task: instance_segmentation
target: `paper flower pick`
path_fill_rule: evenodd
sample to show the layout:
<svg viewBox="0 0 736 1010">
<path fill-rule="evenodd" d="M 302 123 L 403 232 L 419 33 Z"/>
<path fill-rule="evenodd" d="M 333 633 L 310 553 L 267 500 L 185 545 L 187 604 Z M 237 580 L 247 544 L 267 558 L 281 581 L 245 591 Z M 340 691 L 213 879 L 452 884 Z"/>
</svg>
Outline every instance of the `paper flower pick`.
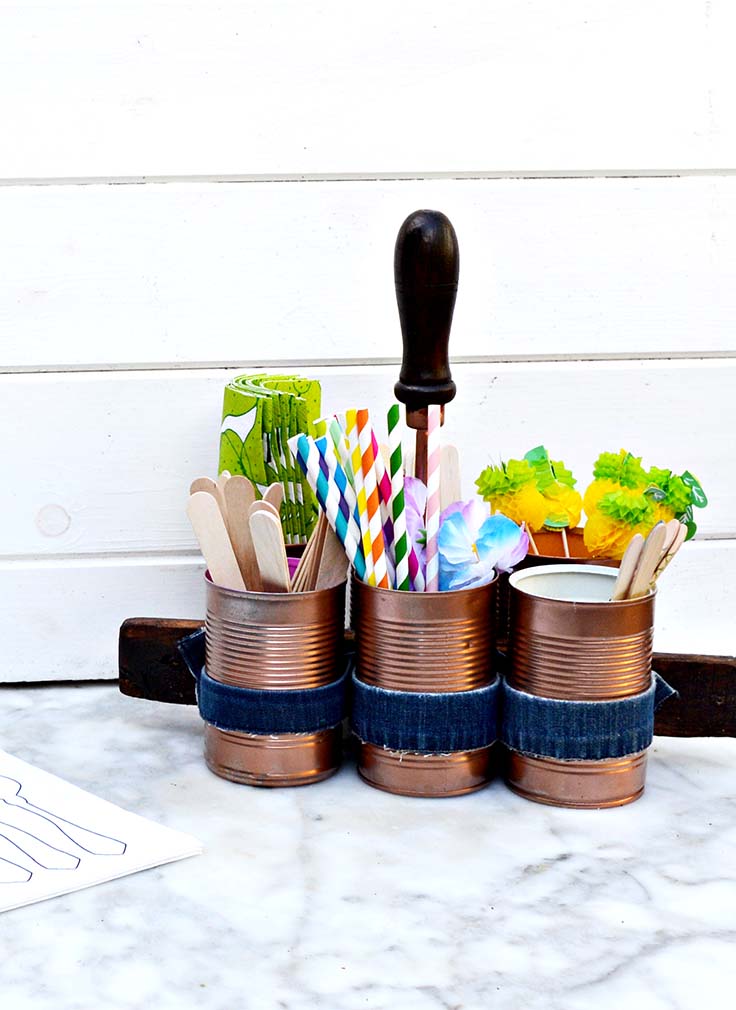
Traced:
<svg viewBox="0 0 736 1010">
<path fill-rule="evenodd" d="M 527 555 L 529 541 L 527 533 L 508 517 L 499 513 L 490 515 L 477 499 L 466 502 L 457 502 L 447 508 L 441 515 L 438 540 L 439 562 L 439 590 L 444 591 L 479 587 L 492 581 L 497 571 L 509 571 Z"/>
</svg>

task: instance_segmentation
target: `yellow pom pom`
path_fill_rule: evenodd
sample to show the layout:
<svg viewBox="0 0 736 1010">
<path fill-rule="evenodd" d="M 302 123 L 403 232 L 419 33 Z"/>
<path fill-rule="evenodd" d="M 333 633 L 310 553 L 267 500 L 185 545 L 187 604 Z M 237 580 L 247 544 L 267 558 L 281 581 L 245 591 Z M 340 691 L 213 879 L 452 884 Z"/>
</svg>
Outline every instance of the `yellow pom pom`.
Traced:
<svg viewBox="0 0 736 1010">
<path fill-rule="evenodd" d="M 501 512 L 520 526 L 523 522 L 534 532 L 542 528 L 549 511 L 549 504 L 534 485 L 529 484 L 510 494 L 495 496 L 491 499 L 491 510 Z"/>
<path fill-rule="evenodd" d="M 645 536 L 650 528 L 650 524 L 641 524 L 634 527 L 630 525 L 621 523 L 605 515 L 598 510 L 587 520 L 583 533 L 584 543 L 592 557 L 620 560 L 634 534 L 638 532 Z"/>
<path fill-rule="evenodd" d="M 578 525 L 580 518 L 582 506 L 582 497 L 575 489 L 565 485 L 557 483 L 547 489 L 544 496 L 547 502 L 548 509 L 546 518 L 548 522 L 553 522 L 556 526 L 562 523 L 572 529 Z"/>
</svg>

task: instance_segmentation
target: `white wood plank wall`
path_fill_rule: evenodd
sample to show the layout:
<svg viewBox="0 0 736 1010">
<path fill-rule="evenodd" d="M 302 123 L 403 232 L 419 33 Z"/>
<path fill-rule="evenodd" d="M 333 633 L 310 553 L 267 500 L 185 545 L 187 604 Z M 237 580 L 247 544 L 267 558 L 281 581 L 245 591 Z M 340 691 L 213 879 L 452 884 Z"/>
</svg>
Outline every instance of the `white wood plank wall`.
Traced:
<svg viewBox="0 0 736 1010">
<path fill-rule="evenodd" d="M 597 452 L 627 446 L 654 463 L 695 470 L 711 498 L 698 534 L 661 583 L 655 645 L 659 650 L 736 653 L 736 486 L 731 463 L 736 416 L 736 91 L 732 53 L 736 12 L 729 0 L 577 0 L 552 6 L 542 0 L 388 4 L 206 2 L 0 2 L 0 423 L 4 479 L 0 553 L 0 631 L 6 654 L 0 681 L 113 677 L 119 624 L 127 616 L 197 617 L 203 612 L 202 567 L 183 512 L 189 478 L 215 469 L 223 385 L 243 369 L 295 367 L 322 379 L 325 410 L 363 404 L 380 413 L 390 400 L 401 348 L 391 269 L 395 235 L 408 212 L 427 205 L 447 212 L 459 235 L 462 273 L 450 349 L 459 394 L 447 411 L 447 432 L 462 448 L 465 491 L 488 460 L 519 454 L 541 441 L 565 458 L 585 485 Z"/>
</svg>

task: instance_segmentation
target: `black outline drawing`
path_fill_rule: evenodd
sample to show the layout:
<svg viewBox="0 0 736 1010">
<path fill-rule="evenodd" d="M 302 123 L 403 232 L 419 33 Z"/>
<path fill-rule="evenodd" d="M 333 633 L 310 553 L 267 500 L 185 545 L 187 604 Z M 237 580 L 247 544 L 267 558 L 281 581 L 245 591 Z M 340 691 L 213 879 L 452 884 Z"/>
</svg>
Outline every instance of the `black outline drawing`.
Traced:
<svg viewBox="0 0 736 1010">
<path fill-rule="evenodd" d="M 0 849 L 3 840 L 38 867 L 47 870 L 63 870 L 72 871 L 78 869 L 81 861 L 76 851 L 68 851 L 69 847 L 91 855 L 120 856 L 127 851 L 127 843 L 84 827 L 43 808 L 34 805 L 21 794 L 23 784 L 10 776 L 0 775 L 0 802 L 11 811 L 17 811 L 15 818 L 10 814 L 9 820 L 0 819 L 0 827 L 10 830 L 11 836 L 18 832 L 31 840 L 30 849 L 38 848 L 37 857 L 48 852 L 47 861 L 52 865 L 47 865 L 0 829 Z M 0 855 L 0 884 L 27 882 L 33 877 L 33 869 Z M 24 880 L 4 879 L 3 872 L 4 867 L 13 867 L 28 875 Z M 74 865 L 54 865 L 53 851 L 69 858 Z M 39 833 L 27 830 L 16 822 L 35 818 L 30 823 Z M 8 815 L 8 811 L 0 806 L 0 817 Z M 9 790 L 4 783 L 12 783 Z M 60 844 L 51 844 L 50 838 Z M 79 840 L 80 835 L 87 844 Z M 95 839 L 99 840 L 95 846 Z"/>
</svg>

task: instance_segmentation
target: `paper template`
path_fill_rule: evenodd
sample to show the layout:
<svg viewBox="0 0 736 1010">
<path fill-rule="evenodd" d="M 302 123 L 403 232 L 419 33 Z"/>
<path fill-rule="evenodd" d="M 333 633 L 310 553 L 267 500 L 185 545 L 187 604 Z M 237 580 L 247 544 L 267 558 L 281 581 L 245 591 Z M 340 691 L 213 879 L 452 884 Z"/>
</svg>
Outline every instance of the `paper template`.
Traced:
<svg viewBox="0 0 736 1010">
<path fill-rule="evenodd" d="M 195 838 L 154 823 L 118 807 L 0 750 L 0 912 L 77 890 L 166 863 L 198 854 L 203 850 Z"/>
</svg>

